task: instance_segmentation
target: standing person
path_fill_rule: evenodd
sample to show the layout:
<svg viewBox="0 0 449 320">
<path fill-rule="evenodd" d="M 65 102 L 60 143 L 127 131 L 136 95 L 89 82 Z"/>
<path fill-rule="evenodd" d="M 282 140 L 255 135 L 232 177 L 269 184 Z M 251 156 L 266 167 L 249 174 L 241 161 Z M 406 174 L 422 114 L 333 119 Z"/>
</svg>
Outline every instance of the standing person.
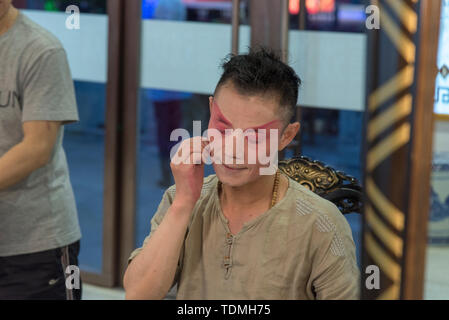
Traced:
<svg viewBox="0 0 449 320">
<path fill-rule="evenodd" d="M 66 157 L 62 147 L 63 133 L 63 125 L 78 120 L 73 84 L 65 51 L 57 39 L 41 27 L 34 23 L 13 7 L 10 0 L 0 0 L 0 299 L 81 299 L 81 288 L 70 290 L 66 288 L 66 268 L 70 265 L 77 265 L 81 234 L 72 187 L 70 182 Z"/>
</svg>

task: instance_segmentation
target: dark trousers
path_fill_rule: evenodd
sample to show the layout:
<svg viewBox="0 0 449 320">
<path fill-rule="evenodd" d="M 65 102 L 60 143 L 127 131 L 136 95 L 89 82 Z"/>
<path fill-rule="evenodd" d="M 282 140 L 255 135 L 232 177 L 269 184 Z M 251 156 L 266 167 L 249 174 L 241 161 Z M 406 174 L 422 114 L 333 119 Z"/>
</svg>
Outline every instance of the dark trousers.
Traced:
<svg viewBox="0 0 449 320">
<path fill-rule="evenodd" d="M 0 300 L 80 300 L 82 291 L 81 282 L 81 278 L 79 281 L 80 285 L 79 289 L 67 289 L 66 283 L 66 277 L 73 276 L 67 272 L 67 266 L 78 266 L 78 256 L 80 248 L 80 240 L 67 246 L 59 248 L 35 253 L 4 257 L 0 257 Z M 72 279 L 67 279 L 68 283 Z"/>
</svg>

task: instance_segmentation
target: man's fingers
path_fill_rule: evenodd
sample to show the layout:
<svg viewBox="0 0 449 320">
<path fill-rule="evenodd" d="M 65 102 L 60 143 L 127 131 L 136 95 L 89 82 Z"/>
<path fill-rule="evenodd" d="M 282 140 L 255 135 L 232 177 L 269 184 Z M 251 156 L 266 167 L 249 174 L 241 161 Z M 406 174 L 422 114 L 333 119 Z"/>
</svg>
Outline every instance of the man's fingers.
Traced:
<svg viewBox="0 0 449 320">
<path fill-rule="evenodd" d="M 203 163 L 202 155 L 204 150 L 208 151 L 207 147 L 209 146 L 209 139 L 202 137 L 195 137 L 190 139 L 185 140 L 180 144 L 179 148 L 176 153 L 175 157 L 173 157 L 172 161 L 174 164 L 178 164 L 182 163 L 187 164 L 199 164 Z"/>
<path fill-rule="evenodd" d="M 191 158 L 192 160 L 192 164 L 202 164 L 202 154 L 200 153 L 195 153 L 197 152 L 193 153 Z"/>
<path fill-rule="evenodd" d="M 203 138 L 202 143 L 201 141 L 202 145 L 202 150 L 206 149 L 207 150 L 208 150 L 210 146 L 210 142 L 208 138 Z"/>
</svg>

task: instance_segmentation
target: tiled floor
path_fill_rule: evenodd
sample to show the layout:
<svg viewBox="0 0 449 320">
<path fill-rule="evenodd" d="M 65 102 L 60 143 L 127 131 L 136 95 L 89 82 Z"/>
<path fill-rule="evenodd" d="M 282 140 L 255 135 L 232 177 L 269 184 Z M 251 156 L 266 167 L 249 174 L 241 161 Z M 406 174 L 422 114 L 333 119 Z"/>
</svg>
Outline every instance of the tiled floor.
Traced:
<svg viewBox="0 0 449 320">
<path fill-rule="evenodd" d="M 108 288 L 104 288 L 83 283 L 83 288 L 82 299 L 85 300 L 125 300 L 125 293 L 123 289 L 119 288 L 110 289 Z"/>
</svg>

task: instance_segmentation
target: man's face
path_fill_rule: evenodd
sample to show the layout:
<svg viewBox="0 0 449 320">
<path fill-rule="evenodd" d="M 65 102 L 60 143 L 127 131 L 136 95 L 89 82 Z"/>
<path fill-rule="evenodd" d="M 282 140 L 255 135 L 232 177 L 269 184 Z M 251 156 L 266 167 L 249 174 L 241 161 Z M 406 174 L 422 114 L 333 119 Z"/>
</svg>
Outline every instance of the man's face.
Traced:
<svg viewBox="0 0 449 320">
<path fill-rule="evenodd" d="M 253 95 L 242 95 L 230 84 L 223 84 L 214 98 L 210 98 L 211 117 L 208 129 L 215 129 L 221 133 L 221 148 L 214 143 L 213 156 L 214 161 L 221 153 L 221 164 L 213 163 L 216 174 L 223 183 L 233 186 L 240 186 L 256 180 L 260 175 L 260 168 L 266 168 L 270 165 L 267 161 L 270 155 L 277 155 L 279 142 L 285 124 L 281 115 L 278 99 L 268 95 L 263 96 Z M 239 138 L 242 143 L 240 152 L 237 148 Z M 265 138 L 261 129 L 265 129 Z M 261 157 L 261 153 L 265 153 L 265 157 Z"/>
<path fill-rule="evenodd" d="M 9 9 L 11 5 L 12 0 L 0 0 L 0 20 L 4 18 L 8 12 Z"/>
</svg>

